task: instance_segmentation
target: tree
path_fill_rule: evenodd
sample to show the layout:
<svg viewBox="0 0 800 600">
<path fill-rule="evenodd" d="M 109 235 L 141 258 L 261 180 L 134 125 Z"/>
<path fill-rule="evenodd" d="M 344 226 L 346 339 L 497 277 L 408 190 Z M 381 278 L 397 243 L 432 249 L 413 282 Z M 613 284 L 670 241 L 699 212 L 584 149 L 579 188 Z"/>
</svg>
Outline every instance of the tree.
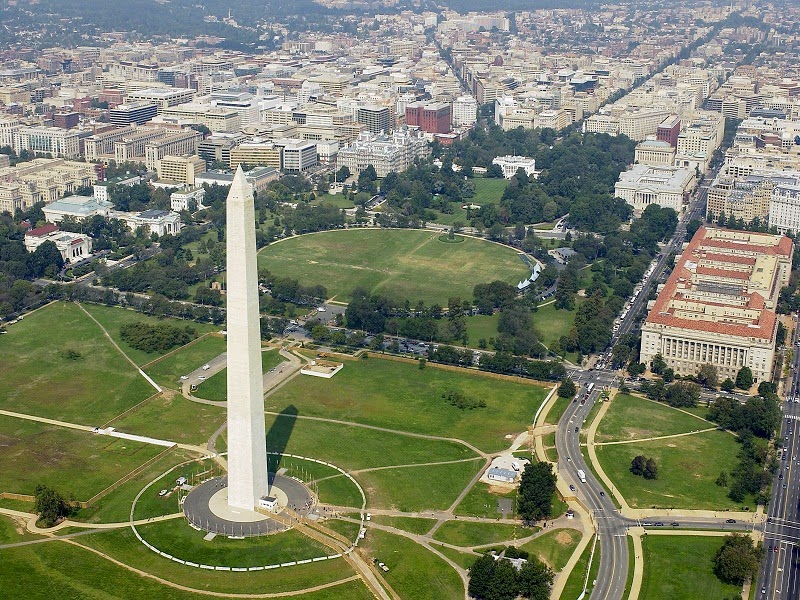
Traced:
<svg viewBox="0 0 800 600">
<path fill-rule="evenodd" d="M 642 475 L 646 479 L 650 480 L 654 480 L 658 478 L 658 470 L 656 461 L 652 458 L 648 458 L 646 461 L 644 471 Z"/>
<path fill-rule="evenodd" d="M 727 487 L 729 481 L 727 472 L 723 470 L 724 471 L 721 471 L 719 476 L 715 482 L 717 486 L 723 487 Z"/>
<path fill-rule="evenodd" d="M 683 381 L 679 381 L 672 384 L 666 388 L 664 396 L 665 402 L 671 406 L 675 407 L 686 408 L 695 407 L 700 399 L 701 390 L 699 386 L 693 382 Z"/>
<path fill-rule="evenodd" d="M 521 596 L 535 600 L 549 600 L 551 588 L 554 578 L 554 573 L 543 563 L 537 558 L 529 556 L 518 573 L 518 592 Z"/>
<path fill-rule="evenodd" d="M 768 381 L 763 381 L 759 383 L 758 390 L 758 394 L 763 397 L 768 397 L 772 394 L 777 394 L 777 386 L 775 383 Z"/>
<path fill-rule="evenodd" d="M 697 375 L 697 379 L 700 384 L 710 388 L 716 388 L 718 385 L 718 375 L 717 368 L 713 365 L 705 362 L 701 367 Z"/>
<path fill-rule="evenodd" d="M 572 380 L 567 377 L 565 377 L 561 382 L 558 389 L 558 396 L 562 398 L 572 398 L 577 393 L 577 389 L 575 384 Z"/>
<path fill-rule="evenodd" d="M 502 169 L 499 165 L 492 163 L 487 169 L 485 175 L 486 178 L 502 178 L 504 177 Z"/>
<path fill-rule="evenodd" d="M 718 551 L 714 560 L 714 571 L 718 578 L 724 582 L 740 586 L 746 581 L 751 580 L 758 572 L 760 564 L 760 552 L 753 546 L 752 541 L 747 535 L 735 533 L 726 537 L 722 546 Z"/>
<path fill-rule="evenodd" d="M 487 598 L 491 587 L 492 579 L 496 566 L 496 561 L 491 555 L 487 553 L 478 558 L 469 569 L 469 578 L 468 591 L 470 596 L 479 599 L 483 599 Z"/>
<path fill-rule="evenodd" d="M 47 240 L 36 248 L 34 252 L 28 256 L 28 265 L 30 272 L 33 277 L 41 277 L 46 274 L 53 277 L 63 268 L 64 262 L 62 255 L 53 241 Z"/>
<path fill-rule="evenodd" d="M 506 559 L 500 559 L 497 563 L 491 578 L 489 591 L 486 597 L 489 600 L 514 600 L 518 595 L 517 571 L 510 561 Z"/>
<path fill-rule="evenodd" d="M 630 471 L 635 475 L 639 476 L 643 476 L 645 471 L 647 459 L 644 455 L 638 455 L 633 458 L 631 464 Z"/>
<path fill-rule="evenodd" d="M 528 463 L 524 470 L 520 481 L 518 507 L 521 518 L 527 523 L 548 518 L 551 514 L 551 506 L 552 498 L 556 488 L 556 478 L 550 463 L 538 463 L 534 464 Z"/>
<path fill-rule="evenodd" d="M 739 370 L 736 376 L 735 384 L 737 388 L 745 390 L 749 389 L 754 383 L 752 371 L 749 367 L 745 366 Z"/>
<path fill-rule="evenodd" d="M 662 355 L 658 352 L 653 358 L 651 362 L 651 371 L 655 374 L 662 374 L 663 370 L 668 367 Z"/>
<path fill-rule="evenodd" d="M 62 495 L 55 490 L 45 485 L 37 485 L 35 492 L 35 501 L 34 510 L 39 515 L 41 520 L 45 527 L 51 527 L 55 525 L 64 517 L 68 516 L 71 512 L 71 508 Z"/>
<path fill-rule="evenodd" d="M 724 391 L 731 392 L 735 389 L 735 385 L 734 381 L 729 378 L 726 378 L 722 383 L 720 387 Z"/>
</svg>

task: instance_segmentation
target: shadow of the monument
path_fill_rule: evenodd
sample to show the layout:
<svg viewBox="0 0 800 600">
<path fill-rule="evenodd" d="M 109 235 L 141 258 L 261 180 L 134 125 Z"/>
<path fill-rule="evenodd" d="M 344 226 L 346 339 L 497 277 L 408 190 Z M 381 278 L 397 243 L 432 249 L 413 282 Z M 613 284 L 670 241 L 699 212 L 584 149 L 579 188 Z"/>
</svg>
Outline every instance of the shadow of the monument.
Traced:
<svg viewBox="0 0 800 600">
<path fill-rule="evenodd" d="M 272 485 L 275 475 L 280 468 L 284 452 L 287 446 L 293 430 L 298 414 L 296 407 L 290 405 L 281 411 L 276 417 L 266 435 L 266 441 L 267 451 L 273 454 L 268 454 L 268 477 L 269 485 Z"/>
</svg>

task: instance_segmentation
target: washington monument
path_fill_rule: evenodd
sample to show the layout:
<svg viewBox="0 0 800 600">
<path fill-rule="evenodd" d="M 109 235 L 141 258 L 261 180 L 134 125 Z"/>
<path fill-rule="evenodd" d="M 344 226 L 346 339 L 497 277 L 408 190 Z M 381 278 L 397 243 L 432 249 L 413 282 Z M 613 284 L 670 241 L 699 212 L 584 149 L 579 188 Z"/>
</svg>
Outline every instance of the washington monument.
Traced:
<svg viewBox="0 0 800 600">
<path fill-rule="evenodd" d="M 254 202 L 253 191 L 240 166 L 237 170 L 227 198 L 227 346 L 228 506 L 253 511 L 261 497 L 267 495 L 268 489 L 260 325 L 256 255 Z"/>
</svg>

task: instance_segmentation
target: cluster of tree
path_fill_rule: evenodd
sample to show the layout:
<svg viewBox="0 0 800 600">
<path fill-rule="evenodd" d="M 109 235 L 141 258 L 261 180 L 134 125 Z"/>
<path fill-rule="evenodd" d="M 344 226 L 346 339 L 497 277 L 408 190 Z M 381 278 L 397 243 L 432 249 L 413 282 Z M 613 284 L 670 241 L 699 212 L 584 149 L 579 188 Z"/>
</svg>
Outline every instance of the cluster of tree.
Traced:
<svg viewBox="0 0 800 600">
<path fill-rule="evenodd" d="M 714 403 L 709 407 L 708 418 L 726 429 L 737 432 L 741 435 L 746 433 L 760 438 L 769 439 L 780 424 L 781 414 L 779 402 L 774 394 L 765 394 L 767 395 L 752 396 L 743 404 L 736 399 L 722 396 L 716 399 Z"/>
<path fill-rule="evenodd" d="M 471 410 L 477 408 L 486 408 L 486 402 L 482 399 L 477 399 L 469 397 L 457 390 L 447 390 L 440 395 L 445 401 L 445 402 L 462 410 Z"/>
<path fill-rule="evenodd" d="M 266 270 L 261 270 L 259 274 L 259 278 L 267 288 L 272 297 L 282 302 L 289 302 L 300 305 L 309 306 L 317 305 L 324 301 L 327 297 L 327 289 L 321 285 L 304 286 L 300 284 L 298 280 L 290 277 L 279 277 L 272 274 Z"/>
<path fill-rule="evenodd" d="M 152 325 L 142 322 L 133 322 L 123 325 L 120 329 L 121 338 L 130 346 L 148 353 L 157 352 L 163 353 L 177 346 L 182 346 L 193 340 L 196 336 L 196 329 L 188 325 L 181 327 L 166 324 Z"/>
<path fill-rule="evenodd" d="M 662 378 L 656 380 L 647 380 L 643 381 L 640 387 L 640 391 L 644 392 L 648 398 L 659 401 L 662 401 L 671 406 L 678 408 L 687 408 L 696 407 L 700 399 L 701 389 L 699 385 L 690 381 L 677 381 L 667 386 Z"/>
<path fill-rule="evenodd" d="M 552 514 L 552 500 L 556 490 L 556 476 L 550 463 L 545 462 L 527 463 L 521 477 L 518 493 L 518 513 L 525 523 L 531 523 L 549 518 Z"/>
<path fill-rule="evenodd" d="M 565 377 L 561 382 L 558 388 L 557 393 L 559 397 L 564 398 L 571 398 L 575 396 L 577 392 L 577 388 L 575 383 L 568 377 Z"/>
<path fill-rule="evenodd" d="M 189 297 L 189 286 L 205 280 L 217 271 L 222 265 L 216 264 L 209 258 L 199 259 L 191 266 L 184 253 L 167 248 L 150 259 L 126 269 L 119 269 L 105 273 L 102 277 L 103 284 L 123 291 L 141 293 L 147 291 L 173 299 L 185 299 Z M 224 255 L 217 260 L 224 265 Z"/>
<path fill-rule="evenodd" d="M 72 513 L 72 507 L 61 494 L 49 486 L 40 484 L 36 486 L 34 510 L 39 516 L 40 523 L 45 527 L 52 527 Z"/>
<path fill-rule="evenodd" d="M 343 227 L 345 223 L 345 212 L 332 204 L 324 204 L 317 206 L 305 204 L 298 204 L 296 209 L 285 214 L 283 218 L 284 231 L 287 235 L 293 233 L 299 234 L 326 230 Z"/>
<path fill-rule="evenodd" d="M 745 582 L 754 579 L 760 569 L 761 555 L 760 550 L 754 546 L 749 536 L 739 533 L 735 533 L 725 537 L 723 544 L 716 554 L 714 560 L 714 572 L 720 580 L 726 583 L 741 586 Z"/>
<path fill-rule="evenodd" d="M 470 197 L 474 188 L 470 182 L 465 182 L 463 173 L 458 173 L 452 170 L 452 160 L 448 157 L 443 160 L 442 168 L 437 168 L 430 160 L 419 161 L 403 173 L 389 173 L 381 182 L 381 190 L 386 196 L 386 203 L 400 214 L 409 217 L 413 215 L 425 222 L 436 218 L 435 210 L 451 215 L 457 206 L 463 203 L 464 199 Z M 359 190 L 363 178 L 359 176 Z"/>
<path fill-rule="evenodd" d="M 641 476 L 649 480 L 654 480 L 658 478 L 658 469 L 656 461 L 652 458 L 648 458 L 643 455 L 637 455 L 632 460 L 630 468 L 630 472 L 637 476 Z"/>
<path fill-rule="evenodd" d="M 496 558 L 493 554 L 487 553 L 477 559 L 469 569 L 469 579 L 468 592 L 470 596 L 479 600 L 513 600 L 520 597 L 542 600 L 549 598 L 554 574 L 548 567 L 537 558 L 531 556 L 525 551 L 513 547 L 505 550 L 502 557 Z M 526 560 L 518 571 L 511 562 L 510 558 L 521 558 Z"/>
<path fill-rule="evenodd" d="M 76 220 L 70 216 L 65 217 L 59 224 L 59 228 L 65 231 L 86 234 L 92 238 L 93 251 L 110 250 L 122 256 L 128 255 L 151 244 L 151 240 L 132 232 L 125 222 L 117 219 L 107 219 L 99 215 L 95 215 L 86 219 Z"/>
<path fill-rule="evenodd" d="M 577 351 L 586 354 L 604 349 L 611 342 L 613 322 L 624 304 L 624 300 L 616 295 L 607 296 L 602 288 L 596 288 L 588 300 L 581 304 L 576 313 L 574 323 L 567 335 L 560 338 L 558 344 L 561 349 L 567 352 Z"/>
<path fill-rule="evenodd" d="M 497 280 L 490 283 L 475 285 L 473 289 L 473 303 L 480 314 L 489 315 L 493 314 L 494 310 L 500 308 L 509 304 L 515 300 L 518 294 L 516 287 L 505 282 Z"/>
<path fill-rule="evenodd" d="M 497 352 L 493 354 L 485 353 L 481 354 L 479 361 L 479 368 L 487 371 L 504 374 L 512 374 L 544 381 L 561 381 L 566 375 L 566 370 L 562 363 L 554 361 L 530 360 L 524 357 L 516 356 L 506 352 Z"/>
</svg>

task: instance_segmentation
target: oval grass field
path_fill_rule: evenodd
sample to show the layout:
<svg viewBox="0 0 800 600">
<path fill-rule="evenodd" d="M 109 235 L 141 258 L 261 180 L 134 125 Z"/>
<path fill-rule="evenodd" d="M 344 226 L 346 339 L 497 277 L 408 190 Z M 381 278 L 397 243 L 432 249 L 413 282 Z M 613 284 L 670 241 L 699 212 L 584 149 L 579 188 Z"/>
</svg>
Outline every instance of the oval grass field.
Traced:
<svg viewBox="0 0 800 600">
<path fill-rule="evenodd" d="M 348 301 L 351 293 L 358 286 L 400 302 L 407 299 L 414 305 L 420 299 L 427 305 L 434 303 L 446 306 L 449 297 L 471 298 L 475 284 L 502 280 L 514 285 L 530 275 L 530 270 L 513 249 L 481 239 L 466 237 L 463 243 L 447 243 L 439 240 L 440 232 L 417 230 L 387 229 L 352 229 L 309 234 L 286 239 L 262 249 L 258 257 L 258 264 L 277 276 L 295 278 L 303 285 L 321 284 L 327 288 L 328 295 L 342 301 Z"/>
</svg>

